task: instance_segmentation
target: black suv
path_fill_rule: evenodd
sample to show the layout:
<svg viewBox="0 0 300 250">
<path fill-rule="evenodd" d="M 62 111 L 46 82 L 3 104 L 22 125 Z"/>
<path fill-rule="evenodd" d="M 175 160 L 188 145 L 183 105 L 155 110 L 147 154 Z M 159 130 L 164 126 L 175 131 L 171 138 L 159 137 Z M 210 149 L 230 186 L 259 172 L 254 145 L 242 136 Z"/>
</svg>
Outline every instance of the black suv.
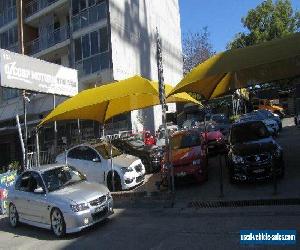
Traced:
<svg viewBox="0 0 300 250">
<path fill-rule="evenodd" d="M 227 160 L 227 165 L 229 168 L 230 181 L 233 183 L 244 181 L 253 181 L 270 178 L 275 173 L 277 177 L 282 178 L 284 174 L 284 170 L 283 151 L 281 147 L 273 138 L 269 133 L 264 123 L 260 121 L 246 121 L 238 123 L 232 125 L 229 138 L 229 150 Z"/>
</svg>

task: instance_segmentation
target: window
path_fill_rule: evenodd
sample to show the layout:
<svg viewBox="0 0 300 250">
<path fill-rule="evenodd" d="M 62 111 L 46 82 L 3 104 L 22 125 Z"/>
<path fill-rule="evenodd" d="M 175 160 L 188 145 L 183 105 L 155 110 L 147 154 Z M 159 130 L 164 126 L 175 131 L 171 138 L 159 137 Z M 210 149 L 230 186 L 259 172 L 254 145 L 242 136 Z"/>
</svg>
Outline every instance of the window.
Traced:
<svg viewBox="0 0 300 250">
<path fill-rule="evenodd" d="M 81 61 L 82 59 L 87 58 L 93 55 L 108 51 L 109 46 L 108 45 L 108 36 L 107 27 L 106 27 L 104 28 L 103 28 L 98 31 L 94 31 L 81 37 L 82 38 L 75 39 L 74 43 L 75 51 L 75 62 Z M 104 60 L 106 66 L 108 61 L 105 57 Z"/>
<path fill-rule="evenodd" d="M 98 161 L 100 161 L 100 159 L 97 153 L 92 149 L 88 147 L 87 147 L 85 151 L 85 160 L 92 161 L 96 159 Z"/>
<path fill-rule="evenodd" d="M 91 53 L 92 55 L 95 54 L 99 53 L 99 33 L 96 31 L 95 31 L 91 33 Z"/>
<path fill-rule="evenodd" d="M 35 192 L 33 191 L 41 187 L 44 191 L 45 190 L 44 187 L 42 180 L 39 174 L 35 172 L 26 172 L 17 180 L 15 188 L 18 190 L 26 192 Z"/>
<path fill-rule="evenodd" d="M 2 99 L 5 101 L 15 98 L 19 96 L 19 90 L 15 89 L 7 88 L 3 88 L 2 91 Z"/>
<path fill-rule="evenodd" d="M 76 62 L 81 60 L 82 58 L 82 51 L 81 42 L 81 38 L 79 38 L 75 40 L 75 60 Z"/>
<path fill-rule="evenodd" d="M 72 0 L 72 13 L 73 15 L 77 15 L 79 12 L 79 0 Z"/>
<path fill-rule="evenodd" d="M 108 36 L 107 27 L 100 29 L 100 52 L 104 52 L 108 50 Z"/>
<path fill-rule="evenodd" d="M 18 33 L 17 26 L 14 26 L 14 27 L 8 30 L 7 31 L 0 34 L 0 47 L 5 49 L 10 47 L 18 42 Z"/>
<path fill-rule="evenodd" d="M 83 58 L 86 58 L 90 56 L 90 43 L 89 34 L 88 34 L 82 37 L 82 52 Z"/>
<path fill-rule="evenodd" d="M 68 158 L 77 159 L 83 160 L 84 157 L 83 156 L 82 152 L 81 147 L 77 147 L 69 151 L 68 156 Z"/>
</svg>

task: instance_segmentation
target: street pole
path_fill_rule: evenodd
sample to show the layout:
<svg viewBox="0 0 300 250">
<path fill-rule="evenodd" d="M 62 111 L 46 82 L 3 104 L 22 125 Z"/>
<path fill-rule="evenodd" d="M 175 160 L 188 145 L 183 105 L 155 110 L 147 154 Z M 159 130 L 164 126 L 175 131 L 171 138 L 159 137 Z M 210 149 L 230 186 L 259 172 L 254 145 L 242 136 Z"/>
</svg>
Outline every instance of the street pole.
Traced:
<svg viewBox="0 0 300 250">
<path fill-rule="evenodd" d="M 57 151 L 57 123 L 58 122 L 54 121 L 54 155 L 56 155 Z M 53 111 L 56 107 L 56 95 L 53 95 Z"/>
<path fill-rule="evenodd" d="M 169 187 L 173 193 L 175 192 L 174 177 L 174 171 L 172 163 L 171 152 L 171 147 L 169 139 L 169 134 L 166 121 L 167 121 L 166 112 L 166 102 L 165 89 L 163 71 L 162 50 L 162 46 L 160 36 L 158 30 L 159 29 L 156 29 L 157 37 L 157 63 L 158 75 L 159 91 L 159 95 L 160 101 L 162 108 L 162 122 L 164 127 L 165 133 L 165 141 L 166 159 L 166 163 L 168 167 L 169 181 L 168 180 L 169 186 Z"/>
<path fill-rule="evenodd" d="M 25 160 L 24 165 L 24 170 L 27 170 L 28 166 L 28 139 L 27 122 L 27 101 L 26 92 L 24 89 L 23 94 L 23 104 L 24 122 L 24 151 L 25 155 L 24 160 Z"/>
<path fill-rule="evenodd" d="M 23 157 L 23 165 L 21 171 L 22 173 L 25 169 L 24 170 L 25 163 L 25 150 L 23 138 L 22 133 L 21 125 L 20 124 L 19 117 L 20 116 L 16 115 L 16 120 L 18 131 L 19 136 L 20 140 L 21 146 Z"/>
<path fill-rule="evenodd" d="M 81 142 L 81 132 L 80 123 L 80 119 L 77 119 L 78 134 L 78 140 L 80 144 Z"/>
<path fill-rule="evenodd" d="M 39 141 L 39 132 L 37 128 L 36 129 L 36 153 L 37 159 L 36 157 L 37 162 L 37 166 L 35 167 L 39 168 L 40 166 L 40 156 Z"/>
<path fill-rule="evenodd" d="M 18 2 L 17 0 L 17 6 L 18 26 L 18 31 L 19 49 L 21 54 L 23 55 L 25 54 L 24 41 L 24 23 L 23 0 L 19 0 Z M 27 106 L 26 102 L 27 102 L 26 92 L 24 89 L 22 94 L 23 96 L 23 101 L 24 121 L 24 153 L 23 160 L 24 158 L 24 165 L 23 170 L 26 170 L 28 166 L 28 161 L 27 163 L 28 154 L 27 156 L 28 151 L 27 144 Z"/>
</svg>

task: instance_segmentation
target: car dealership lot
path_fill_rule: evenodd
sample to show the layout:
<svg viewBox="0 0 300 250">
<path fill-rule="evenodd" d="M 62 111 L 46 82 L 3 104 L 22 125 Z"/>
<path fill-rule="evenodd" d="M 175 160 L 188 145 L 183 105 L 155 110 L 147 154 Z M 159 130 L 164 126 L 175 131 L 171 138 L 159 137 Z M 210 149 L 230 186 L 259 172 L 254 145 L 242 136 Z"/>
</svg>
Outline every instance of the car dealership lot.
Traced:
<svg viewBox="0 0 300 250">
<path fill-rule="evenodd" d="M 293 125 L 292 119 L 283 119 L 283 129 L 277 139 L 278 143 L 282 146 L 284 151 L 285 171 L 285 175 L 283 179 L 278 181 L 278 190 L 277 195 L 273 195 L 273 184 L 272 180 L 268 181 L 262 181 L 258 183 L 252 183 L 230 184 L 227 170 L 223 158 L 223 179 L 224 195 L 223 200 L 238 200 L 261 199 L 284 198 L 300 198 L 300 170 L 299 166 L 300 158 L 300 130 Z M 176 198 L 179 203 L 179 201 L 196 200 L 216 200 L 220 199 L 220 178 L 219 157 L 214 157 L 209 160 L 209 170 L 208 181 L 201 185 L 182 185 L 176 188 Z"/>
</svg>

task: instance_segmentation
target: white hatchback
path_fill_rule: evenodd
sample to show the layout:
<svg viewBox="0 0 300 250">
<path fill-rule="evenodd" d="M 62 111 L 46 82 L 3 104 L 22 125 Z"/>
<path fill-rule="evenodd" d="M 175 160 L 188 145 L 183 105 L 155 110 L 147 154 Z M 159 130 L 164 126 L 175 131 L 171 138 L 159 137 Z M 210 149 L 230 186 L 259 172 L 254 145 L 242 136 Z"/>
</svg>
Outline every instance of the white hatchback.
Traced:
<svg viewBox="0 0 300 250">
<path fill-rule="evenodd" d="M 110 144 L 103 141 L 102 142 L 83 144 L 73 147 L 56 157 L 56 162 L 61 163 L 66 163 L 75 167 L 85 174 L 88 181 L 105 184 L 111 190 L 113 190 L 112 172 L 114 173 L 114 179 L 115 191 L 129 189 L 143 183 L 145 175 L 145 168 L 140 159 L 134 156 L 122 153 L 112 145 L 113 172 L 111 167 L 110 152 Z"/>
</svg>

